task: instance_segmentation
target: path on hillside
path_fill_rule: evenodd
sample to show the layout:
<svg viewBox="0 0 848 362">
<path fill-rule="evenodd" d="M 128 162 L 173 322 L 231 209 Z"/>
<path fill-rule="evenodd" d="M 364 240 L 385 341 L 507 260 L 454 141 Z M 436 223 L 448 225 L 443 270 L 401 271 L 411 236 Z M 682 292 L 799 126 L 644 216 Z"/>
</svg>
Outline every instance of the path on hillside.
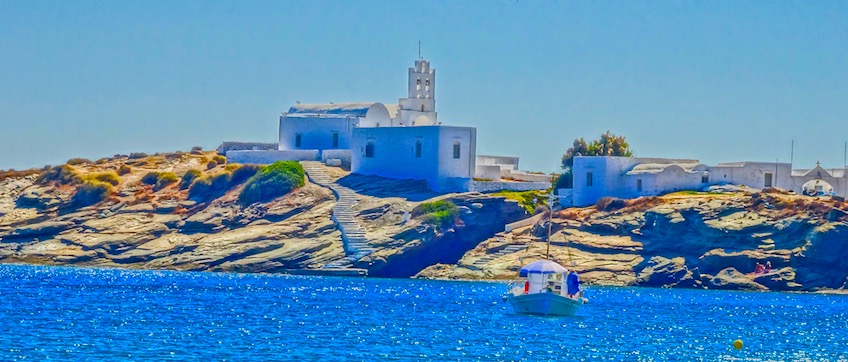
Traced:
<svg viewBox="0 0 848 362">
<path fill-rule="evenodd" d="M 311 182 L 332 190 L 337 200 L 336 204 L 332 211 L 332 218 L 342 235 L 346 257 L 324 265 L 324 269 L 349 268 L 357 261 L 375 251 L 366 236 L 366 230 L 355 220 L 353 207 L 359 202 L 359 196 L 351 189 L 333 182 L 326 172 L 322 163 L 315 161 L 302 161 L 300 162 Z"/>
</svg>

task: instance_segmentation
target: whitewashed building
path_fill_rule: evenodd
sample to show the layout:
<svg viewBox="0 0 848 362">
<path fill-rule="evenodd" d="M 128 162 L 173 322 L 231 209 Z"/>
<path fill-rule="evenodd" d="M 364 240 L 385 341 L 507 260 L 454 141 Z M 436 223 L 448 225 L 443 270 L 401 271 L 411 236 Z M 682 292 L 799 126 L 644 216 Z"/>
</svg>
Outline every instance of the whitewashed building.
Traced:
<svg viewBox="0 0 848 362">
<path fill-rule="evenodd" d="M 518 157 L 476 156 L 476 128 L 443 125 L 439 122 L 435 99 L 436 73 L 427 60 L 419 58 L 408 71 L 408 97 L 398 99 L 398 104 L 385 104 L 377 102 L 313 104 L 295 104 L 280 116 L 279 140 L 276 150 L 233 148 L 225 153 L 232 162 L 247 163 L 269 163 L 280 160 L 317 160 L 349 167 L 353 173 L 381 176 L 391 178 L 425 180 L 433 190 L 441 192 L 464 191 L 480 191 L 546 189 L 550 184 L 550 176 L 517 172 Z M 482 183 L 478 172 L 487 172 L 494 182 Z M 510 179 L 531 182 L 501 182 L 506 173 Z M 481 169 L 476 166 L 480 159 L 490 167 Z"/>
<path fill-rule="evenodd" d="M 631 198 L 657 195 L 684 190 L 703 190 L 714 185 L 742 185 L 757 189 L 776 187 L 793 191 L 800 194 L 833 194 L 844 196 L 848 193 L 848 168 L 834 169 L 825 169 L 818 165 L 811 169 L 792 169 L 790 163 L 747 162 L 721 163 L 715 166 L 708 166 L 696 160 L 599 156 L 579 156 L 574 158 L 573 175 L 573 190 L 560 190 L 561 194 L 570 194 L 573 205 L 582 206 L 594 204 L 602 197 Z"/>
</svg>

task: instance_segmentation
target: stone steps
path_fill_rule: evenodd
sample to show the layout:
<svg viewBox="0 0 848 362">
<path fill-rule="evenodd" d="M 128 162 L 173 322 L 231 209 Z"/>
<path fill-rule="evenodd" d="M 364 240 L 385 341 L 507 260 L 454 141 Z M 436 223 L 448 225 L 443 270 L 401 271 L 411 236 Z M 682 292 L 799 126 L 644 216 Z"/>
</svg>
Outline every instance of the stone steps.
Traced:
<svg viewBox="0 0 848 362">
<path fill-rule="evenodd" d="M 347 255 L 341 259 L 326 264 L 322 267 L 326 269 L 339 268 L 350 268 L 357 261 L 373 252 L 375 248 L 371 246 L 366 234 L 366 229 L 357 222 L 355 217 L 356 213 L 353 209 L 358 203 L 359 197 L 357 193 L 349 188 L 337 184 L 327 175 L 322 164 L 316 161 L 302 161 L 300 162 L 311 182 L 331 190 L 336 197 L 336 204 L 332 210 L 333 219 L 337 227 L 342 233 L 343 247 Z"/>
</svg>

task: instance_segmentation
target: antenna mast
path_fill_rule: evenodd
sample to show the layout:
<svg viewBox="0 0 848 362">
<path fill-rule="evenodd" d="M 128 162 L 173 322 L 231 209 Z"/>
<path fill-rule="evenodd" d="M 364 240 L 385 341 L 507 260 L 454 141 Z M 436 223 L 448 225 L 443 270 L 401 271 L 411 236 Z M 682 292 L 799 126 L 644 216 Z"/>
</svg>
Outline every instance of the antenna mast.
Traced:
<svg viewBox="0 0 848 362">
<path fill-rule="evenodd" d="M 421 42 L 419 39 L 418 46 L 418 58 L 419 60 L 422 59 L 421 56 Z"/>
</svg>

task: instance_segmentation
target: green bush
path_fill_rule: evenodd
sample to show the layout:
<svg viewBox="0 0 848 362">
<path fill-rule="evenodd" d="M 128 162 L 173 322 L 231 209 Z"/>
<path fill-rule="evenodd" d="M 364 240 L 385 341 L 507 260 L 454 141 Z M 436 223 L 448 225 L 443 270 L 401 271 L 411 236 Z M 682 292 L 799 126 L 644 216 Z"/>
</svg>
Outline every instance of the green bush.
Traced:
<svg viewBox="0 0 848 362">
<path fill-rule="evenodd" d="M 132 171 L 131 167 L 130 167 L 127 165 L 123 165 L 118 169 L 117 174 L 120 175 L 125 175 L 131 173 Z"/>
<path fill-rule="evenodd" d="M 300 163 L 293 161 L 279 161 L 274 163 L 260 168 L 257 173 L 250 178 L 238 198 L 243 205 L 248 205 L 257 202 L 266 202 L 278 197 L 285 195 L 295 188 L 302 187 L 305 183 L 305 173 Z"/>
<path fill-rule="evenodd" d="M 69 159 L 66 163 L 68 165 L 78 165 L 87 163 L 91 163 L 92 162 L 88 159 L 82 158 L 71 158 L 73 159 Z"/>
<path fill-rule="evenodd" d="M 422 203 L 412 210 L 412 214 L 417 217 L 421 217 L 423 221 L 438 227 L 448 227 L 452 225 L 459 215 L 459 210 L 457 206 L 451 202 L 446 200 L 440 200 L 432 202 L 426 202 Z"/>
<path fill-rule="evenodd" d="M 219 197 L 228 191 L 230 187 L 231 174 L 225 172 L 212 176 L 204 176 L 196 179 L 191 185 L 189 192 L 189 198 L 197 200 L 205 200 Z"/>
<path fill-rule="evenodd" d="M 153 171 L 155 172 L 149 172 L 145 175 L 142 177 L 141 181 L 143 184 L 150 185 L 154 185 L 158 182 L 159 174 L 161 173 Z"/>
<path fill-rule="evenodd" d="M 193 169 L 188 171 L 183 175 L 183 176 L 180 182 L 179 187 L 181 189 L 185 189 L 189 187 L 195 179 L 196 179 L 202 175 L 202 171 Z"/>
<path fill-rule="evenodd" d="M 86 181 L 98 181 L 107 183 L 113 186 L 117 186 L 120 182 L 120 177 L 113 171 L 104 172 L 87 175 L 85 178 Z"/>
<path fill-rule="evenodd" d="M 112 186 L 107 183 L 95 180 L 87 180 L 78 187 L 77 190 L 72 199 L 72 204 L 77 207 L 83 207 L 93 205 L 102 201 L 111 194 Z"/>
<path fill-rule="evenodd" d="M 66 165 L 62 165 L 58 166 L 52 167 L 42 173 L 35 181 L 36 184 L 43 185 L 52 182 L 65 185 L 80 184 L 83 180 L 73 167 Z"/>
<path fill-rule="evenodd" d="M 221 155 L 217 155 L 213 156 L 213 161 L 214 161 L 218 164 L 224 164 L 227 162 L 227 158 L 225 156 Z"/>
<path fill-rule="evenodd" d="M 554 190 L 563 189 L 569 189 L 573 188 L 573 174 L 571 168 L 567 169 L 561 174 L 557 177 L 554 183 Z"/>
<path fill-rule="evenodd" d="M 521 192 L 515 191 L 501 191 L 493 194 L 499 196 L 504 196 L 505 198 L 518 201 L 521 206 L 529 213 L 533 214 L 538 207 L 547 205 L 547 198 L 538 191 L 525 191 Z"/>
<path fill-rule="evenodd" d="M 160 190 L 169 185 L 177 182 L 180 179 L 172 172 L 163 172 L 158 175 L 156 182 L 155 189 Z"/>
<path fill-rule="evenodd" d="M 148 157 L 148 154 L 147 154 L 143 152 L 132 152 L 134 153 L 130 153 L 128 157 L 130 159 L 139 159 Z"/>
</svg>

